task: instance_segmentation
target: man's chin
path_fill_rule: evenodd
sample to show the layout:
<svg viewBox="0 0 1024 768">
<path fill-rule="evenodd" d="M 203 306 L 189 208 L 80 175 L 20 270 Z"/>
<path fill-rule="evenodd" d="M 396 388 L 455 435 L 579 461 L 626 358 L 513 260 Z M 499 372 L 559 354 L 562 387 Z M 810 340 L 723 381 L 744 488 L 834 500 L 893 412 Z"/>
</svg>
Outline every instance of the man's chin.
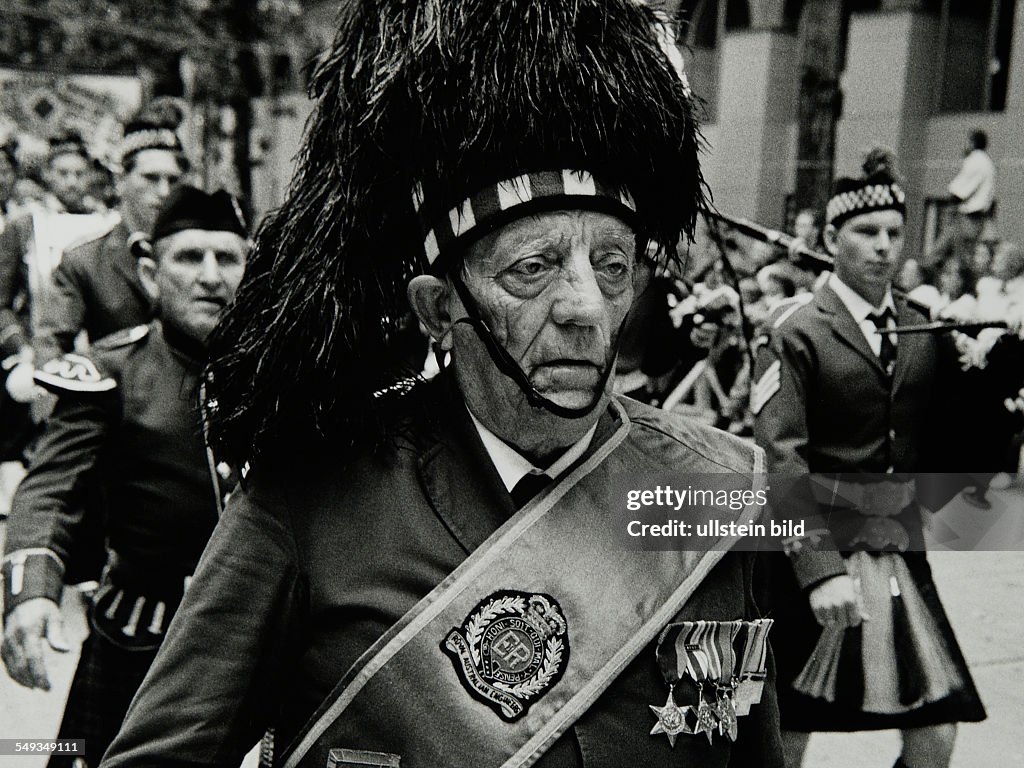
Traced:
<svg viewBox="0 0 1024 768">
<path fill-rule="evenodd" d="M 539 390 L 544 397 L 551 402 L 561 407 L 576 410 L 590 408 L 600 399 L 600 395 L 593 389 L 561 389 L 557 390 Z"/>
</svg>

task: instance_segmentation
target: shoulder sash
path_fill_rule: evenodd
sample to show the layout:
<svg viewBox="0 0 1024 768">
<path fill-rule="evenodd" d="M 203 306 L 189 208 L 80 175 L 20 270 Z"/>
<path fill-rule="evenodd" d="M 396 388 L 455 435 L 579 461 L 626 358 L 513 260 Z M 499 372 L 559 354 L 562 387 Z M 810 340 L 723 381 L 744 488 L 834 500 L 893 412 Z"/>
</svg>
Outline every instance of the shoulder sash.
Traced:
<svg viewBox="0 0 1024 768">
<path fill-rule="evenodd" d="M 635 471 L 650 455 L 626 440 L 632 425 L 623 407 L 612 399 L 621 426 L 589 458 L 518 512 L 360 657 L 281 758 L 284 768 L 326 766 L 344 749 L 378 749 L 400 754 L 403 766 L 523 768 L 536 762 L 676 615 L 735 540 L 724 536 L 710 551 L 635 551 L 626 549 L 615 527 L 624 524 L 609 502 L 612 475 Z M 752 489 L 763 487 L 763 454 L 754 452 Z M 487 665 L 484 643 L 491 643 L 490 663 L 505 666 L 473 678 L 478 665 Z M 761 511 L 753 505 L 734 513 L 738 522 L 753 522 Z M 386 743 L 352 743 L 374 730 L 386 732 Z"/>
</svg>

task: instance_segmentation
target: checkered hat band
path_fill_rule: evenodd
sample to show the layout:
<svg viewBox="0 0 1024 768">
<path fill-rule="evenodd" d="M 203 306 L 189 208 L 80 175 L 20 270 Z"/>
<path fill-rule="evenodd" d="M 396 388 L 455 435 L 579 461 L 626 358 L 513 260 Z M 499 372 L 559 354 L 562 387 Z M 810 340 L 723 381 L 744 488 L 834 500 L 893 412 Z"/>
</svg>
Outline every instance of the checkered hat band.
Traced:
<svg viewBox="0 0 1024 768">
<path fill-rule="evenodd" d="M 176 132 L 170 129 L 158 129 L 154 128 L 131 132 L 125 135 L 120 148 L 122 161 L 134 153 L 149 149 L 163 149 L 173 151 L 180 151 L 182 146 Z"/>
<path fill-rule="evenodd" d="M 631 219 L 636 210 L 635 203 L 629 194 L 601 181 L 590 172 L 570 170 L 528 173 L 487 186 L 451 209 L 438 220 L 427 221 L 421 216 L 425 233 L 424 247 L 428 263 L 433 264 L 448 247 L 472 233 L 479 236 L 512 219 L 535 211 L 556 209 L 571 203 L 571 207 L 607 211 Z M 418 214 L 423 210 L 423 191 L 418 185 L 413 191 L 413 203 Z"/>
<path fill-rule="evenodd" d="M 851 216 L 876 210 L 893 209 L 903 211 L 905 207 L 905 193 L 897 183 L 869 185 L 837 194 L 830 199 L 826 208 L 826 223 L 835 225 Z"/>
</svg>

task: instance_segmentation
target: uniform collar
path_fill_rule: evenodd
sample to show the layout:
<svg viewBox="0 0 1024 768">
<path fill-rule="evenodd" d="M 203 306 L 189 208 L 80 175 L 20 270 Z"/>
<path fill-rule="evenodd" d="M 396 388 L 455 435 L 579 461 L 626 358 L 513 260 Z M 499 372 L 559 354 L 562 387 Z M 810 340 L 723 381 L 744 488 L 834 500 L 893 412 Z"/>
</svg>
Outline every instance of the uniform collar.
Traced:
<svg viewBox="0 0 1024 768">
<path fill-rule="evenodd" d="M 164 339 L 173 352 L 184 358 L 190 363 L 197 366 L 201 366 L 205 363 L 207 356 L 207 347 L 164 321 L 158 321 Z"/>
<path fill-rule="evenodd" d="M 467 407 L 471 419 L 479 435 L 484 448 L 495 467 L 506 489 L 510 491 L 526 474 L 545 474 L 554 480 L 586 452 L 598 427 L 596 422 L 583 437 L 573 445 L 556 461 L 546 469 L 538 468 L 483 425 Z"/>
<path fill-rule="evenodd" d="M 875 307 L 869 302 L 845 283 L 833 272 L 829 278 L 829 285 L 850 313 L 858 325 L 866 320 L 870 315 L 880 311 L 889 310 L 895 317 L 897 313 L 890 286 L 887 288 L 881 306 Z"/>
</svg>

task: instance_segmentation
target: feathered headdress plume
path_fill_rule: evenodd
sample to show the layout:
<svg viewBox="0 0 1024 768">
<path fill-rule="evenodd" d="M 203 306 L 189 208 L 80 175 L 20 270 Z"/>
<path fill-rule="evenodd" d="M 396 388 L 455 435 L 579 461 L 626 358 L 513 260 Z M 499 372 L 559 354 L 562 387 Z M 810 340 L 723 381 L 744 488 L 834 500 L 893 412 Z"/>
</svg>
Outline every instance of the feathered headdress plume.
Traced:
<svg viewBox="0 0 1024 768">
<path fill-rule="evenodd" d="M 215 445 L 234 461 L 250 460 L 281 445 L 292 451 L 326 435 L 350 448 L 381 437 L 387 399 L 373 396 L 396 382 L 402 374 L 388 349 L 408 314 L 405 292 L 409 279 L 426 268 L 425 222 L 442 219 L 477 189 L 528 173 L 572 169 L 589 172 L 614 186 L 634 203 L 640 235 L 667 248 L 691 231 L 705 193 L 697 157 L 698 138 L 689 91 L 662 48 L 654 11 L 632 0 L 355 0 L 342 6 L 334 44 L 316 66 L 311 87 L 315 103 L 286 202 L 263 223 L 238 298 L 212 339 L 210 429 Z"/>
</svg>

